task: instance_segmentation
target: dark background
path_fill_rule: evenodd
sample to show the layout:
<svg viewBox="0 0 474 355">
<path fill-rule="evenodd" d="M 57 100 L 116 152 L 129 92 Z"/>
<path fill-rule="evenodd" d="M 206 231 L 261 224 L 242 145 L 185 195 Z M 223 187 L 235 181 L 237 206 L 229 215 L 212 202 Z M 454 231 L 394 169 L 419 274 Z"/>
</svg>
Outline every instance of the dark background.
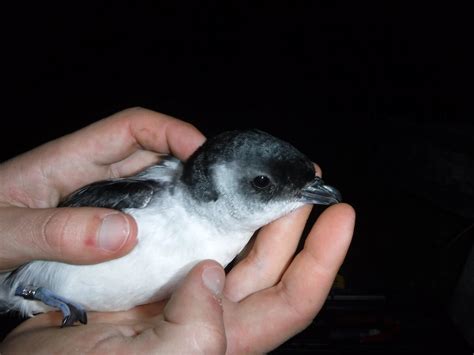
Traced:
<svg viewBox="0 0 474 355">
<path fill-rule="evenodd" d="M 464 336 L 474 322 L 453 321 L 453 294 L 472 245 L 474 214 L 474 151 L 471 65 L 472 29 L 469 9 L 450 5 L 379 2 L 371 4 L 328 2 L 273 2 L 245 5 L 238 1 L 214 3 L 204 1 L 178 5 L 173 1 L 132 3 L 95 1 L 94 5 L 58 6 L 30 5 L 2 6 L 2 88 L 1 161 L 130 106 L 142 106 L 187 120 L 209 135 L 228 129 L 257 127 L 292 143 L 322 166 L 326 182 L 340 189 L 346 201 L 352 204 L 359 214 L 353 243 L 341 272 L 346 286 L 334 294 L 370 295 L 379 300 L 329 304 L 308 330 L 287 343 L 277 351 L 339 353 L 372 352 L 399 353 L 439 351 L 452 354 L 471 354 Z M 360 335 L 369 329 L 381 331 L 378 337 Z M 472 310 L 472 299 L 465 307 L 463 314 Z M 351 314 L 352 323 L 340 317 Z M 461 292 L 459 297 L 465 301 L 467 293 Z"/>
</svg>

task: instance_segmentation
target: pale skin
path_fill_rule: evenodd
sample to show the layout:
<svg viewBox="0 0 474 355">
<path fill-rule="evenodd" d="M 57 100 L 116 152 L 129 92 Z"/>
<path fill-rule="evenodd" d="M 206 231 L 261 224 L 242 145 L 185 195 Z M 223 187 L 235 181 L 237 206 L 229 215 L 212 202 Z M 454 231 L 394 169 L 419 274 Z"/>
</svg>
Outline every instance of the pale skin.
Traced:
<svg viewBox="0 0 474 355">
<path fill-rule="evenodd" d="M 150 353 L 196 353 L 217 354 L 264 353 L 273 349 L 308 326 L 322 307 L 337 272 L 344 259 L 352 237 L 355 218 L 354 210 L 348 204 L 338 204 L 330 207 L 319 217 L 308 236 L 303 250 L 295 256 L 295 250 L 312 207 L 305 206 L 263 228 L 259 233 L 249 252 L 228 274 L 214 261 L 202 261 L 190 272 L 169 300 L 142 306 L 123 312 L 102 313 L 89 311 L 89 324 L 59 329 L 61 313 L 51 312 L 33 317 L 12 331 L 0 347 L 2 353 Z M 79 187 L 94 181 L 133 174 L 159 160 L 158 153 L 171 153 L 184 161 L 206 138 L 190 124 L 149 110 L 135 108 L 120 112 L 72 134 L 46 144 L 0 165 L 0 270 L 7 271 L 33 259 L 57 260 L 72 263 L 95 263 L 122 256 L 129 252 L 136 243 L 137 227 L 132 217 L 119 213 L 118 221 L 125 223 L 112 230 L 123 236 L 102 243 L 98 232 L 105 216 L 116 215 L 117 211 L 94 208 L 54 208 L 61 199 Z"/>
</svg>

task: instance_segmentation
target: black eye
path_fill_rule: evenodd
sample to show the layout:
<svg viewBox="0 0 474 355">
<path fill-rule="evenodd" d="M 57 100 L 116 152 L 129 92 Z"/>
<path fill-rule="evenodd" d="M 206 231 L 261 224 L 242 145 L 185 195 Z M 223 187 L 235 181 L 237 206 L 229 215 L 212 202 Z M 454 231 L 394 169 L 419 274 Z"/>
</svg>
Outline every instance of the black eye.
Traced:
<svg viewBox="0 0 474 355">
<path fill-rule="evenodd" d="M 267 176 L 263 175 L 261 175 L 256 177 L 255 177 L 252 182 L 255 187 L 259 189 L 263 189 L 269 186 L 270 184 L 270 180 Z"/>
</svg>

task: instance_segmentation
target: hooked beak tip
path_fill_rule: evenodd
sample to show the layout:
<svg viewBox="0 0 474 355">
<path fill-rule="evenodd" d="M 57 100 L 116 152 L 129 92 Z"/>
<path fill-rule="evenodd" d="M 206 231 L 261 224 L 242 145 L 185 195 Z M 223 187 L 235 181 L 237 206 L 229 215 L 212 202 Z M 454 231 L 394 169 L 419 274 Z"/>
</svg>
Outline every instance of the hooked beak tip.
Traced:
<svg viewBox="0 0 474 355">
<path fill-rule="evenodd" d="M 301 193 L 301 201 L 305 203 L 325 205 L 329 205 L 336 204 L 342 201 L 342 196 L 340 192 L 335 188 L 329 185 L 325 185 L 321 178 L 317 177 L 313 182 L 304 188 Z"/>
</svg>

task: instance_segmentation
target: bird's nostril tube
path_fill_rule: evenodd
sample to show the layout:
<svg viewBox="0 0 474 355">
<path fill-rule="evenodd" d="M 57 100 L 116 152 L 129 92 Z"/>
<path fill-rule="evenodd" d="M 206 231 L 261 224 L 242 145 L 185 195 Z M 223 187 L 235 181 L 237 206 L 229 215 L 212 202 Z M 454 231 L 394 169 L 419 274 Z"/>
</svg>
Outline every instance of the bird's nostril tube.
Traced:
<svg viewBox="0 0 474 355">
<path fill-rule="evenodd" d="M 313 181 L 312 185 L 315 186 L 325 185 L 324 184 L 324 182 L 321 177 L 317 176 L 316 176 Z"/>
</svg>

